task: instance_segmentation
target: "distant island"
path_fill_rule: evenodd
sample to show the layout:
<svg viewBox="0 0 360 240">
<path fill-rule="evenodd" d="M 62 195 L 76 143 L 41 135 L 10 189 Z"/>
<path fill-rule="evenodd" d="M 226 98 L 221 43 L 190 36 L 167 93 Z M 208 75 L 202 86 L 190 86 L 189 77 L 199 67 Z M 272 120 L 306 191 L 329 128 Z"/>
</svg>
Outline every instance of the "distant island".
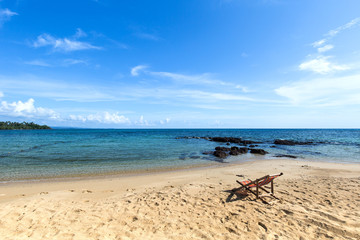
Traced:
<svg viewBox="0 0 360 240">
<path fill-rule="evenodd" d="M 27 122 L 18 123 L 20 122 L 13 122 L 7 121 L 5 122 L 0 122 L 0 130 L 28 130 L 45 129 L 51 129 L 49 126 L 45 125 L 39 125 L 32 122 L 29 123 Z"/>
</svg>

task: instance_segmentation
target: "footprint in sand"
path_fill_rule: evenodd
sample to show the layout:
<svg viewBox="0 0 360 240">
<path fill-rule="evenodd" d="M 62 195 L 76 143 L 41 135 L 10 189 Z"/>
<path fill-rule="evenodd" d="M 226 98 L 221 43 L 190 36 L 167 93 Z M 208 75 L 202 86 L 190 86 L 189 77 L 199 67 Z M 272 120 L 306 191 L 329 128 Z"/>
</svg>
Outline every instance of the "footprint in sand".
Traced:
<svg viewBox="0 0 360 240">
<path fill-rule="evenodd" d="M 90 190 L 83 190 L 82 193 L 92 193 L 92 191 Z"/>
</svg>

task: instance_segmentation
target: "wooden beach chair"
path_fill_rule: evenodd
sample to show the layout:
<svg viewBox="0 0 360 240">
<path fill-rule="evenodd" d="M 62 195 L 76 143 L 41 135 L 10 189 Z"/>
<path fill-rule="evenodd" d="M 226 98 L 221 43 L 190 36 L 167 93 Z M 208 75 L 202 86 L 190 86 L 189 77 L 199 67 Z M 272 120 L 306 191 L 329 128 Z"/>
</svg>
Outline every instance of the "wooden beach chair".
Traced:
<svg viewBox="0 0 360 240">
<path fill-rule="evenodd" d="M 256 199 L 260 199 L 263 201 L 262 197 L 270 196 L 276 199 L 278 199 L 274 194 L 274 185 L 273 183 L 274 179 L 284 174 L 282 173 L 275 175 L 267 175 L 263 177 L 257 179 L 253 181 L 254 180 L 237 181 L 239 180 L 235 181 L 241 185 L 241 186 L 242 187 L 231 190 L 235 193 L 239 192 L 242 194 L 247 194 L 247 190 L 248 191 L 252 193 L 256 196 Z M 271 190 L 269 191 L 262 186 L 269 184 L 270 182 L 271 186 Z M 259 195 L 259 189 L 260 189 L 266 192 L 266 194 Z M 254 191 L 250 188 L 255 188 L 255 191 Z M 236 176 L 240 176 L 242 175 L 238 175 Z"/>
</svg>

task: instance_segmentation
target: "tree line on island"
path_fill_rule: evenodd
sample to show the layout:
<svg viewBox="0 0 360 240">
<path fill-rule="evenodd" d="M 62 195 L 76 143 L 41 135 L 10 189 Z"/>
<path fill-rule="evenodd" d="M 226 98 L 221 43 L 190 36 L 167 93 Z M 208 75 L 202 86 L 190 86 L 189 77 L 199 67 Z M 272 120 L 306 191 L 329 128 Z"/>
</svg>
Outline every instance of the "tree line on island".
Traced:
<svg viewBox="0 0 360 240">
<path fill-rule="evenodd" d="M 19 122 L 4 121 L 0 121 L 0 130 L 28 130 L 47 129 L 51 129 L 50 127 L 46 125 L 42 125 L 36 124 L 33 122 L 29 122 L 31 123 L 25 122 L 25 121 L 21 123 Z"/>
</svg>

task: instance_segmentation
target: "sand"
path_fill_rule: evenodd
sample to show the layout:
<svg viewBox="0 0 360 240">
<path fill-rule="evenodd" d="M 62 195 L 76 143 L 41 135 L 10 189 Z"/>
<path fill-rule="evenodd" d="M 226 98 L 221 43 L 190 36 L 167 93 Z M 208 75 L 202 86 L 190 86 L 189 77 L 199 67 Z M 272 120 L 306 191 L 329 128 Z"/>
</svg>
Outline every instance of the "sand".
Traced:
<svg viewBox="0 0 360 240">
<path fill-rule="evenodd" d="M 262 160 L 236 164 L 227 164 L 214 168 L 206 168 L 120 177 L 97 178 L 78 180 L 74 179 L 61 181 L 3 184 L 0 188 L 0 239 L 158 239 L 360 239 L 360 164 L 343 164 L 287 160 Z M 275 180 L 275 192 L 280 201 L 267 198 L 269 205 L 250 195 L 244 198 L 231 194 L 230 190 L 238 186 L 235 180 L 251 179 L 280 172 L 285 174 Z M 236 173 L 245 177 L 235 177 Z"/>
</svg>

